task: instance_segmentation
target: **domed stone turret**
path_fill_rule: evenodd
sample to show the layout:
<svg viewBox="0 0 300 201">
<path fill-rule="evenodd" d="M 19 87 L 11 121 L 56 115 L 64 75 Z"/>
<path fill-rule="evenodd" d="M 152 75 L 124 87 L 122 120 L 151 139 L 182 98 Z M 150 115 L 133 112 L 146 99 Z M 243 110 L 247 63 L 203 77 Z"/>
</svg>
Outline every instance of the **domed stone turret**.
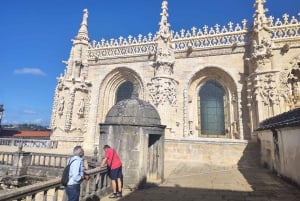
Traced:
<svg viewBox="0 0 300 201">
<path fill-rule="evenodd" d="M 130 99 L 126 99 L 119 102 L 111 108 L 106 117 L 105 124 L 119 124 L 140 125 L 159 125 L 161 124 L 160 117 L 156 109 L 150 104 L 142 100 L 134 98 Z"/>
<path fill-rule="evenodd" d="M 164 161 L 164 132 L 165 126 L 161 124 L 160 116 L 154 106 L 140 99 L 133 95 L 131 99 L 126 99 L 119 102 L 110 109 L 107 115 L 104 123 L 99 123 L 100 127 L 99 150 L 103 150 L 102 149 L 106 143 L 117 150 L 122 161 L 124 174 L 124 187 L 133 188 L 141 188 L 145 186 L 147 179 L 153 179 L 163 181 L 164 169 L 163 163 Z M 151 163 L 150 167 L 146 166 Z M 104 153 L 99 154 L 104 156 Z"/>
</svg>

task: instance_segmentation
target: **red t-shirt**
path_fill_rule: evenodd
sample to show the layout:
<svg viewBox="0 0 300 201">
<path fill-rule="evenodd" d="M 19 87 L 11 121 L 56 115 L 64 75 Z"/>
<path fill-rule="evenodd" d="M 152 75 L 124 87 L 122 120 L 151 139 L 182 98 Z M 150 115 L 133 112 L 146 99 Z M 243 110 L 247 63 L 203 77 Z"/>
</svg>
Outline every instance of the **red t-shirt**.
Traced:
<svg viewBox="0 0 300 201">
<path fill-rule="evenodd" d="M 105 156 L 107 160 L 107 165 L 111 167 L 111 169 L 115 169 L 121 167 L 122 165 L 122 163 L 116 151 L 112 148 L 107 148 L 105 152 Z"/>
</svg>

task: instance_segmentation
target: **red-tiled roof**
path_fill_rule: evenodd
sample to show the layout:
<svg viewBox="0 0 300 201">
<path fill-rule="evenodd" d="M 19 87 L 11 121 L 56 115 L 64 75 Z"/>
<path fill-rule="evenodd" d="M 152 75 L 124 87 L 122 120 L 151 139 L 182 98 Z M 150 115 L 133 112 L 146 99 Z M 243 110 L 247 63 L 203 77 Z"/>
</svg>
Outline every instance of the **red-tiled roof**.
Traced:
<svg viewBox="0 0 300 201">
<path fill-rule="evenodd" d="M 3 130 L 0 132 L 0 136 L 3 137 L 7 136 L 8 137 L 49 137 L 52 133 L 52 131 L 26 131 L 10 130 Z"/>
</svg>

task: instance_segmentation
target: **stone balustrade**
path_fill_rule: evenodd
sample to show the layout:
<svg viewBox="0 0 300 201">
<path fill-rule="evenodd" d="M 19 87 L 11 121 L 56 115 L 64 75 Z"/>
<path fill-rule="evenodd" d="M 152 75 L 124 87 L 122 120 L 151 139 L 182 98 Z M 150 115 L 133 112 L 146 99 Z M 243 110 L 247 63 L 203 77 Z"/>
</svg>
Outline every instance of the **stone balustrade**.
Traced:
<svg viewBox="0 0 300 201">
<path fill-rule="evenodd" d="M 15 155 L 11 152 L 0 152 L 0 164 L 5 165 L 13 165 L 13 157 L 14 159 L 13 155 Z"/>
<path fill-rule="evenodd" d="M 52 167 L 57 168 L 61 168 L 65 167 L 70 156 L 70 155 L 51 154 L 49 153 L 30 153 L 31 157 L 31 159 L 29 165 L 32 166 Z M 0 164 L 11 165 L 13 165 L 14 157 L 14 155 L 18 152 L 0 152 Z"/>
<path fill-rule="evenodd" d="M 60 178 L 55 178 L 50 180 L 42 182 L 35 183 L 35 184 L 23 187 L 17 189 L 9 190 L 1 192 L 0 201 L 10 201 L 15 200 L 20 201 L 25 199 L 30 201 L 39 200 L 65 201 L 66 201 L 66 197 L 64 189 L 61 185 Z M 100 170 L 99 168 L 92 169 L 85 172 L 90 177 L 89 180 L 84 180 L 81 184 L 81 188 L 80 201 L 92 200 L 93 199 L 102 196 L 106 194 L 109 186 L 109 179 L 107 176 L 107 170 L 105 167 Z"/>
<path fill-rule="evenodd" d="M 241 24 L 229 22 L 227 26 L 221 26 L 217 24 L 213 27 L 209 27 L 205 25 L 201 28 L 192 27 L 191 29 L 181 29 L 179 32 L 171 31 L 171 35 L 173 46 L 175 53 L 178 52 L 186 51 L 192 48 L 193 50 L 200 49 L 198 50 L 214 47 L 226 47 L 231 46 L 244 45 L 248 43 L 248 33 L 250 30 L 247 25 L 247 20 L 243 20 Z M 136 55 L 153 55 L 157 49 L 157 45 L 155 41 L 157 35 L 149 33 L 146 37 L 140 34 L 136 37 L 130 36 L 126 37 L 120 37 L 117 39 L 111 38 L 113 39 L 107 40 L 103 39 L 98 42 L 94 40 L 89 44 L 89 59 L 93 59 L 95 60 L 116 57 L 120 57 Z M 281 19 L 270 16 L 268 19 L 269 23 L 268 28 L 270 32 L 272 40 L 277 41 L 287 38 L 296 38 L 300 36 L 300 20 L 293 16 L 291 17 L 285 13 Z"/>
<path fill-rule="evenodd" d="M 44 139 L 38 139 L 40 140 L 34 139 L 33 139 L 15 138 L 0 138 L 0 145 L 15 146 L 21 147 L 19 146 L 26 147 L 32 147 L 43 148 L 47 148 L 52 149 L 57 148 L 57 141 L 53 141 Z"/>
<path fill-rule="evenodd" d="M 31 153 L 31 166 L 38 166 L 47 167 L 62 168 L 66 166 L 67 162 L 70 157 L 70 155 L 53 154 L 45 153 Z"/>
</svg>

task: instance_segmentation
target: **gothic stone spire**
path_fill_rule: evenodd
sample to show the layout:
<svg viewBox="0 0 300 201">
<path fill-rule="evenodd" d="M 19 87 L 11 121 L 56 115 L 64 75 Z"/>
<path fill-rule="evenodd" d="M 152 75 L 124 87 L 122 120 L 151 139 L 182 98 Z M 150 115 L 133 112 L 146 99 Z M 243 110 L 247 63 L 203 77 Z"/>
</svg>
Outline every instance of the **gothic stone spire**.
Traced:
<svg viewBox="0 0 300 201">
<path fill-rule="evenodd" d="M 161 37 L 166 43 L 166 40 L 170 40 L 170 36 L 171 36 L 169 29 L 170 25 L 167 20 L 168 16 L 169 16 L 167 11 L 168 9 L 167 5 L 168 5 L 167 1 L 163 1 L 162 5 L 161 9 L 162 7 L 162 13 L 160 14 L 161 16 L 161 20 L 159 24 L 160 28 L 158 33 L 158 37 Z"/>
<path fill-rule="evenodd" d="M 252 45 L 251 60 L 253 63 L 252 71 L 261 71 L 270 70 L 272 67 L 270 58 L 272 57 L 272 47 L 273 47 L 271 39 L 270 31 L 269 27 L 270 23 L 268 19 L 265 14 L 269 10 L 264 8 L 264 4 L 266 3 L 266 0 L 256 0 L 254 4 L 255 12 L 253 16 L 254 19 L 253 30 L 251 38 Z"/>
<path fill-rule="evenodd" d="M 268 11 L 269 10 L 264 8 L 264 4 L 266 3 L 266 0 L 256 0 L 254 5 L 255 11 L 254 16 L 253 14 L 254 22 L 254 31 L 257 32 L 261 31 L 262 29 L 266 29 L 266 31 L 268 31 L 268 27 L 267 29 L 269 23 L 265 15 Z"/>
<path fill-rule="evenodd" d="M 89 10 L 85 9 L 83 11 L 83 17 L 81 25 L 77 35 L 76 39 L 83 39 L 89 41 L 88 32 L 87 26 L 88 26 L 87 20 L 88 16 L 88 11 Z"/>
<path fill-rule="evenodd" d="M 168 16 L 167 7 L 168 4 L 167 1 L 163 1 L 162 6 L 161 20 L 159 24 L 160 27 L 158 32 L 157 32 L 155 41 L 157 42 L 157 47 L 156 58 L 154 63 L 155 71 L 155 76 L 164 76 L 169 77 L 172 73 L 173 75 L 173 66 L 175 61 L 174 52 L 174 51 L 171 44 L 171 34 L 169 29 L 170 25 L 167 20 Z"/>
<path fill-rule="evenodd" d="M 147 84 L 149 91 L 151 97 L 153 102 L 156 106 L 161 105 L 168 102 L 171 106 L 176 105 L 177 98 L 176 97 L 176 90 L 178 83 L 175 79 L 172 78 L 173 71 L 173 67 L 175 62 L 174 50 L 173 50 L 171 41 L 172 35 L 169 29 L 170 25 L 167 20 L 168 14 L 167 9 L 167 1 L 163 1 L 162 6 L 161 20 L 159 24 L 160 27 L 158 32 L 157 32 L 155 40 L 157 44 L 157 51 L 155 56 L 154 67 L 155 74 L 150 83 Z"/>
</svg>

